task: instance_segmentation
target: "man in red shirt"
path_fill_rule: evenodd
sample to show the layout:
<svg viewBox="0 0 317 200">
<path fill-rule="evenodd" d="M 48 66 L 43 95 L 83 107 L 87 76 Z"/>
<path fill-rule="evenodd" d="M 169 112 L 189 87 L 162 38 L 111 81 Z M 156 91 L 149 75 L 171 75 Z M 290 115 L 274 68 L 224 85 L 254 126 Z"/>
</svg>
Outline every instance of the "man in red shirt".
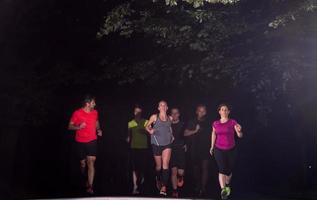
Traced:
<svg viewBox="0 0 317 200">
<path fill-rule="evenodd" d="M 75 139 L 77 147 L 78 154 L 80 159 L 80 165 L 81 171 L 84 175 L 87 165 L 88 178 L 86 186 L 86 190 L 89 194 L 93 194 L 93 186 L 95 171 L 94 162 L 95 164 L 97 149 L 97 135 L 102 137 L 102 133 L 98 119 L 98 113 L 95 109 L 96 104 L 95 102 L 95 98 L 90 96 L 86 96 L 83 103 L 83 107 L 79 109 L 74 112 L 69 123 L 68 129 L 76 131 Z"/>
</svg>

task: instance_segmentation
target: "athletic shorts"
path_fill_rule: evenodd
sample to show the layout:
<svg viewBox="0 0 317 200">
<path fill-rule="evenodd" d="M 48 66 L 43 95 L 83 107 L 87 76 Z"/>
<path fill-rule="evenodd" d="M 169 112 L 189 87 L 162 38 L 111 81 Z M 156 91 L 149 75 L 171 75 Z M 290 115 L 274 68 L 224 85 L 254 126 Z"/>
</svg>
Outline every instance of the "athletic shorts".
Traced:
<svg viewBox="0 0 317 200">
<path fill-rule="evenodd" d="M 176 146 L 172 146 L 172 151 L 170 163 L 171 168 L 176 167 L 179 169 L 185 169 L 185 150 L 183 145 L 174 145 Z"/>
<path fill-rule="evenodd" d="M 235 161 L 235 157 L 236 151 L 235 153 L 235 148 L 228 150 L 222 150 L 218 148 L 215 148 L 214 152 L 214 156 L 217 164 L 218 166 L 219 173 L 224 174 L 228 176 L 231 175 L 234 165 Z"/>
<path fill-rule="evenodd" d="M 132 165 L 133 170 L 138 171 L 144 172 L 146 167 L 146 163 L 148 162 L 148 149 L 131 149 Z"/>
<path fill-rule="evenodd" d="M 171 149 L 171 144 L 170 144 L 163 146 L 158 146 L 154 144 L 152 144 L 152 149 L 154 156 L 161 156 L 163 151 L 166 149 Z"/>
<path fill-rule="evenodd" d="M 77 150 L 78 155 L 80 160 L 82 160 L 86 159 L 87 156 L 96 156 L 97 152 L 97 140 L 94 140 L 86 143 L 76 142 Z"/>
</svg>

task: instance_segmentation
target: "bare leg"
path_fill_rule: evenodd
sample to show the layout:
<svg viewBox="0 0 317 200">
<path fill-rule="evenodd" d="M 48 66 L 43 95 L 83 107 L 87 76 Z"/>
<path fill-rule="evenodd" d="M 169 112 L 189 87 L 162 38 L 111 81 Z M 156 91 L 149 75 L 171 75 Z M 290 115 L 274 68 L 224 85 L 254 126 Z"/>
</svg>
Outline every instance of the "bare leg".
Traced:
<svg viewBox="0 0 317 200">
<path fill-rule="evenodd" d="M 171 179 L 173 190 L 177 190 L 177 177 L 178 171 L 177 167 L 173 167 L 172 170 Z"/>
<path fill-rule="evenodd" d="M 155 164 L 155 169 L 156 171 L 160 171 L 162 168 L 162 156 L 154 156 Z"/>
<path fill-rule="evenodd" d="M 221 189 L 225 188 L 226 184 L 226 175 L 219 173 L 219 182 Z"/>
<path fill-rule="evenodd" d="M 171 149 L 169 148 L 167 149 L 165 149 L 162 153 L 163 169 L 169 169 L 169 164 L 171 156 Z"/>
<path fill-rule="evenodd" d="M 137 175 L 136 171 L 133 170 L 133 189 L 137 189 Z"/>
<path fill-rule="evenodd" d="M 95 156 L 87 156 L 88 173 L 88 182 L 89 186 L 92 186 L 94 181 L 95 172 L 95 168 L 94 166 L 96 158 Z"/>
<path fill-rule="evenodd" d="M 231 181 L 232 176 L 232 172 L 229 176 L 226 176 L 226 184 L 229 185 Z"/>
<path fill-rule="evenodd" d="M 83 176 L 84 174 L 85 176 L 86 164 L 86 159 L 82 159 L 84 160 L 80 160 L 80 170 Z"/>
</svg>

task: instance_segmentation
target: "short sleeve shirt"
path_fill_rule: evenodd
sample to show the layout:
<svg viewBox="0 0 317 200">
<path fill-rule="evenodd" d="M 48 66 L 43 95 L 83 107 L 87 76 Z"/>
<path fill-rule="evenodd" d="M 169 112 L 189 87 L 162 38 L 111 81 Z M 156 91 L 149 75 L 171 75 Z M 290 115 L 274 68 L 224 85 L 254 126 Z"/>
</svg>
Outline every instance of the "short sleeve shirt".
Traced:
<svg viewBox="0 0 317 200">
<path fill-rule="evenodd" d="M 98 118 L 98 112 L 95 110 L 94 110 L 90 112 L 86 112 L 82 109 L 77 109 L 73 114 L 70 121 L 75 125 L 77 126 L 81 124 L 81 123 L 85 123 L 86 125 L 86 127 L 82 129 L 76 131 L 75 139 L 77 142 L 86 143 L 97 139 L 96 131 L 96 127 Z"/>
<path fill-rule="evenodd" d="M 227 122 L 223 123 L 220 122 L 220 120 L 218 120 L 213 123 L 213 127 L 215 130 L 216 136 L 216 140 L 215 144 L 217 148 L 221 149 L 226 150 L 232 149 L 235 145 L 235 130 L 234 128 L 237 123 L 234 119 L 229 119 Z"/>
<path fill-rule="evenodd" d="M 131 140 L 131 148 L 134 149 L 144 149 L 148 148 L 148 137 L 146 133 L 145 126 L 147 124 L 147 120 L 143 119 L 142 119 L 138 122 L 134 119 L 128 122 L 128 129 L 131 130 L 132 137 Z"/>
</svg>

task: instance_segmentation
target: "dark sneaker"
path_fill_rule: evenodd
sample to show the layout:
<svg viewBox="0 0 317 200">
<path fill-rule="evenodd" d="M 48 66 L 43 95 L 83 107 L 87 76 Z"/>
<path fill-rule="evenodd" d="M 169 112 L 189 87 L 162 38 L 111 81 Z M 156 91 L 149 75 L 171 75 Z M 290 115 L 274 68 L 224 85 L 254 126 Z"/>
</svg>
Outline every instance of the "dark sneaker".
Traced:
<svg viewBox="0 0 317 200">
<path fill-rule="evenodd" d="M 175 198 L 179 198 L 179 194 L 178 191 L 174 190 L 172 194 L 172 197 Z"/>
<path fill-rule="evenodd" d="M 160 190 L 160 195 L 165 196 L 167 196 L 166 186 L 162 186 Z"/>
<path fill-rule="evenodd" d="M 87 187 L 86 192 L 90 195 L 94 195 L 93 187 L 92 186 L 88 186 L 90 187 Z"/>
<path fill-rule="evenodd" d="M 184 184 L 184 180 L 183 176 L 179 176 L 177 179 L 177 187 L 181 188 L 181 186 L 182 188 Z"/>
<path fill-rule="evenodd" d="M 200 189 L 198 195 L 201 199 L 202 198 L 206 196 L 206 191 L 202 189 Z"/>
</svg>

